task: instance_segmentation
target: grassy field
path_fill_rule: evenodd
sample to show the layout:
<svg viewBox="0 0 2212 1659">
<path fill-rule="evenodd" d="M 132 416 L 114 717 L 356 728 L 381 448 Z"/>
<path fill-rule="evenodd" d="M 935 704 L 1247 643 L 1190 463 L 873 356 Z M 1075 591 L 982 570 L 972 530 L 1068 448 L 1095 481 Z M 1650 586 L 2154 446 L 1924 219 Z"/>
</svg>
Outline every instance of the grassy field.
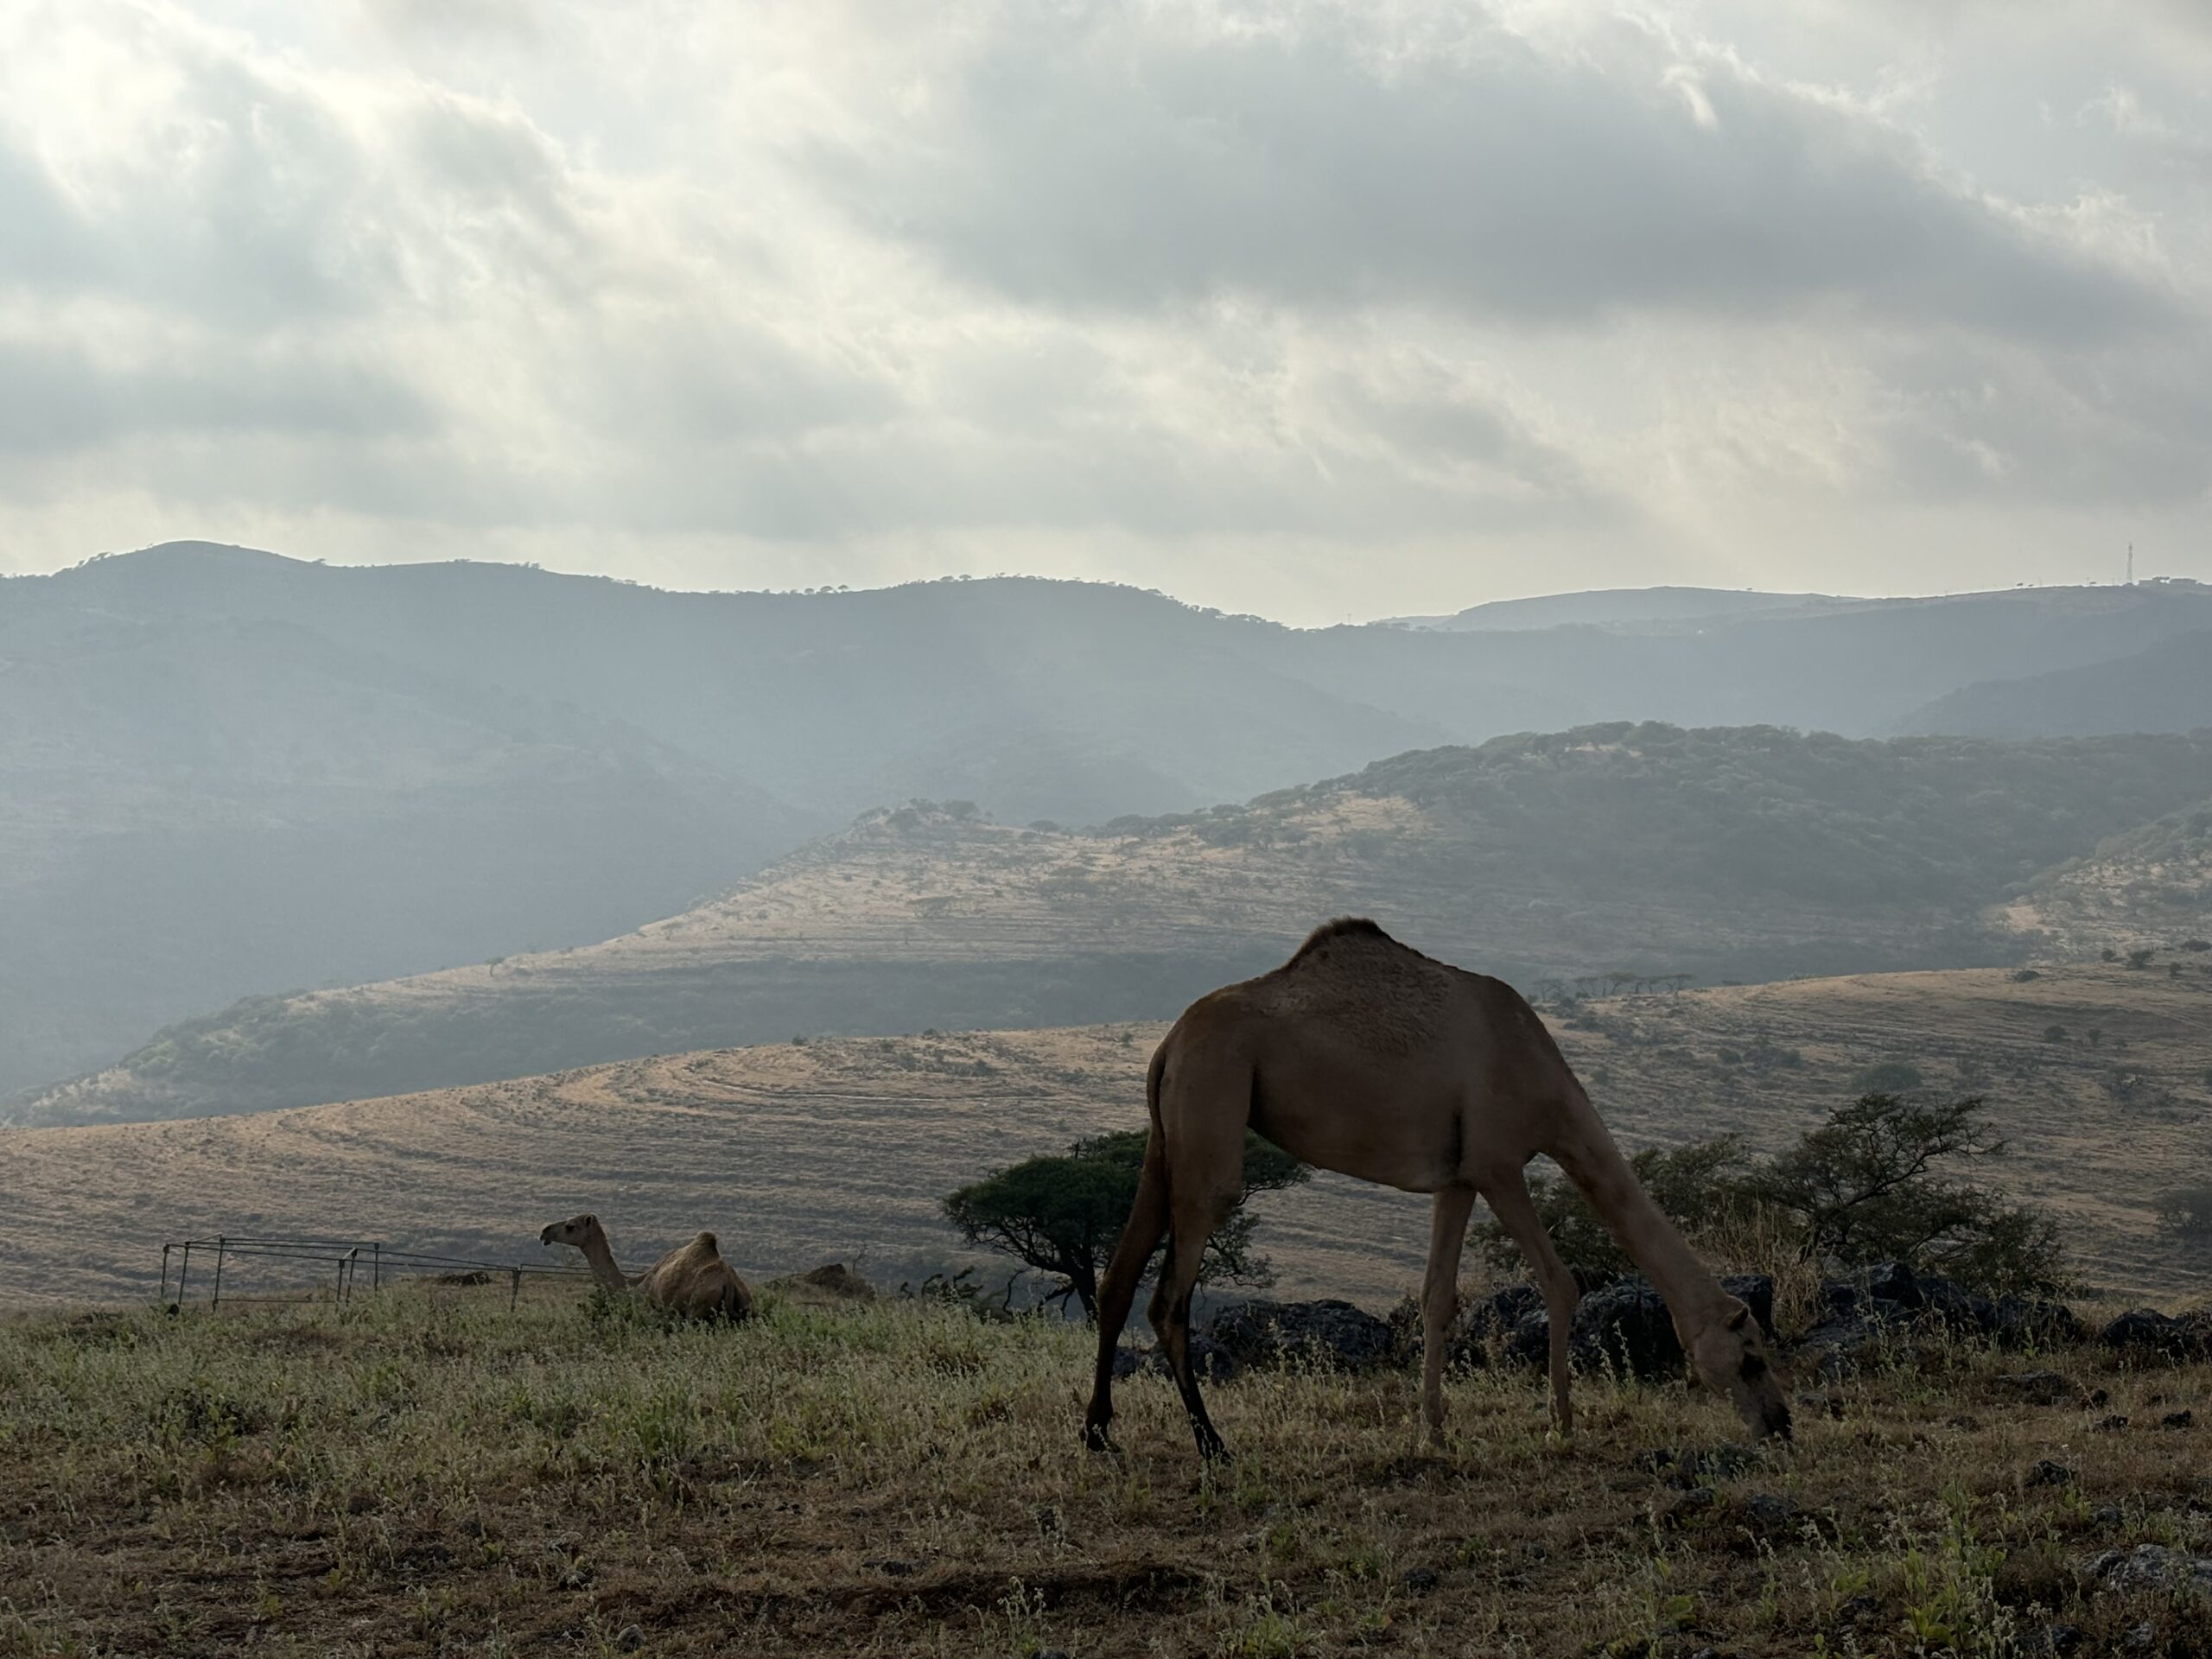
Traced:
<svg viewBox="0 0 2212 1659">
<path fill-rule="evenodd" d="M 1802 1406 L 1796 1447 L 1681 1471 L 1679 1454 L 1713 1454 L 1736 1431 L 1720 1402 L 1680 1385 L 1580 1384 L 1584 1422 L 1571 1443 L 1546 1435 L 1537 1383 L 1525 1372 L 1476 1371 L 1453 1382 L 1452 1443 L 1432 1456 L 1416 1436 L 1410 1377 L 1259 1373 L 1211 1391 L 1236 1461 L 1205 1475 L 1166 1384 L 1147 1375 L 1122 1385 L 1119 1463 L 1077 1449 L 1087 1335 L 1055 1321 L 987 1325 L 951 1306 L 895 1300 L 832 1307 L 775 1298 L 749 1326 L 676 1328 L 571 1297 L 505 1301 L 413 1286 L 340 1308 L 48 1313 L 0 1321 L 0 1655 L 433 1654 L 1464 1655 L 2012 1654 L 2045 1651 L 2053 1625 L 2077 1628 L 2083 1652 L 2212 1653 L 2212 1600 L 2099 1588 L 2084 1569 L 2101 1552 L 2148 1543 L 2212 1552 L 2212 1368 L 2131 1370 L 2091 1353 L 2007 1358 L 1937 1345 Z M 2067 1373 L 2067 1401 L 2034 1406 L 1999 1378 L 2031 1363 Z"/>
<path fill-rule="evenodd" d="M 1162 1027 L 1147 1025 L 827 1040 L 675 1056 L 409 1096 L 233 1117 L 0 1134 L 10 1199 L 0 1211 L 0 1302 L 150 1298 L 164 1238 L 244 1232 L 332 1232 L 509 1261 L 550 1261 L 534 1243 L 543 1223 L 587 1208 L 602 1214 L 621 1258 L 636 1264 L 706 1226 L 744 1273 L 761 1278 L 841 1257 L 883 1282 L 919 1277 L 956 1255 L 938 1199 L 992 1166 L 1103 1130 L 1142 1125 L 1142 1070 Z M 1590 1002 L 1551 1021 L 1614 1132 L 1632 1148 L 1738 1130 L 1768 1149 L 1784 1145 L 1853 1095 L 1859 1073 L 1878 1062 L 1913 1064 L 1934 1091 L 1982 1094 L 2014 1150 L 1991 1173 L 2058 1215 L 2087 1285 L 2114 1294 L 2156 1297 L 2212 1290 L 2212 1252 L 2184 1252 L 2152 1213 L 2161 1189 L 2212 1177 L 2212 977 L 2089 964 L 2021 981 L 2005 969 L 1802 981 Z M 1389 1303 L 1418 1280 L 1427 1238 L 1426 1200 L 1327 1175 L 1256 1203 L 1283 1292 Z"/>
</svg>

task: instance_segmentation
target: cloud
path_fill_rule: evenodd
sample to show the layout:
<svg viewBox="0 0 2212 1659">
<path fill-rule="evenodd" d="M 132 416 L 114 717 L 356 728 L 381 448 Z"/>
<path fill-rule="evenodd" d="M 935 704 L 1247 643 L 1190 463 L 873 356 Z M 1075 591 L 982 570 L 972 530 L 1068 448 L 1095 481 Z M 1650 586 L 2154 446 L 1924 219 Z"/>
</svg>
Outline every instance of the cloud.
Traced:
<svg viewBox="0 0 2212 1659">
<path fill-rule="evenodd" d="M 1076 3 L 991 14 L 1000 23 L 931 79 L 914 111 L 822 157 L 856 213 L 874 230 L 933 248 L 956 272 L 1032 303 L 1160 308 L 1239 292 L 1302 306 L 1421 305 L 1471 318 L 1547 326 L 1592 326 L 1624 310 L 1770 317 L 1819 308 L 1900 321 L 1942 321 L 2044 339 L 2168 324 L 2178 307 L 2153 278 L 1944 175 L 1912 138 L 1861 111 L 1772 84 L 1721 54 L 1685 65 L 1662 40 L 1624 31 L 1603 56 L 1542 52 L 1478 10 L 1456 10 L 1457 30 L 1407 41 L 1400 13 L 1318 5 L 1179 12 Z"/>
<path fill-rule="evenodd" d="M 2062 548 L 2066 515 L 2129 511 L 2183 521 L 2203 500 L 2212 435 L 2202 196 L 2172 29 L 2096 60 L 2094 19 L 2019 29 L 1985 9 L 1816 6 L 1789 32 L 1737 0 L 1499 4 L 1211 0 L 1181 7 L 960 0 L 925 16 L 877 0 L 768 0 L 741 12 L 679 0 L 626 7 L 373 0 L 345 13 L 252 0 L 28 0 L 0 18 L 0 563 L 48 564 L 188 532 L 334 554 L 492 551 L 726 585 L 1020 568 L 1125 577 L 1245 608 L 1339 616 L 1346 592 L 1384 613 L 1453 609 L 1553 561 L 1553 585 L 1697 579 L 1851 589 L 1853 527 L 1897 556 L 1897 528 L 1975 514 L 1978 544 Z M 1954 27 L 1975 50 L 1971 88 L 1926 36 Z M 1818 519 L 1826 567 L 1792 568 L 1806 537 L 1772 531 Z"/>
</svg>

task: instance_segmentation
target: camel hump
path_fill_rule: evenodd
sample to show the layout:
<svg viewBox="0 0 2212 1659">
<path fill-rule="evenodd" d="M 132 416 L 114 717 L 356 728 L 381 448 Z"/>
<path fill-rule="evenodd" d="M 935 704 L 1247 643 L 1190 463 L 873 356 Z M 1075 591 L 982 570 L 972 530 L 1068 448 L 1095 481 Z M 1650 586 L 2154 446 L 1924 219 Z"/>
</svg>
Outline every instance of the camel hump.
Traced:
<svg viewBox="0 0 2212 1659">
<path fill-rule="evenodd" d="M 1382 928 L 1370 918 L 1345 916 L 1331 919 L 1314 930 L 1293 956 L 1291 962 L 1294 963 L 1309 957 L 1332 941 L 1349 939 L 1389 944 L 1396 943 Z"/>
<path fill-rule="evenodd" d="M 718 1242 L 715 1235 L 710 1231 L 701 1231 L 693 1241 L 693 1247 L 709 1254 L 718 1254 Z"/>
</svg>

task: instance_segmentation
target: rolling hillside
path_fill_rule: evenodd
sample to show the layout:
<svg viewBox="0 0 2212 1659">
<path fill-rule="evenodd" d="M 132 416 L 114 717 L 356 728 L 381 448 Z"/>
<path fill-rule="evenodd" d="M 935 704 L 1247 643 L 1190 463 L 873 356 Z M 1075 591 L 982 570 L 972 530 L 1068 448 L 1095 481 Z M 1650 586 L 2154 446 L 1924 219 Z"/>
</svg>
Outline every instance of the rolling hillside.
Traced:
<svg viewBox="0 0 2212 1659">
<path fill-rule="evenodd" d="M 2205 802 L 2107 840 L 2086 858 L 2069 861 L 2037 877 L 1998 912 L 2003 925 L 2035 941 L 2040 954 L 2061 959 L 2152 950 L 2159 970 L 2204 959 L 2212 950 L 2212 802 Z"/>
<path fill-rule="evenodd" d="M 1776 724 L 1866 735 L 1917 721 L 1961 688 L 2130 661 L 2212 628 L 2212 594 L 2188 584 L 1795 604 L 1764 609 L 1675 590 L 1514 601 L 1487 625 L 1447 632 L 1382 626 L 1299 631 L 1117 587 L 1021 579 L 936 582 L 867 593 L 678 594 L 522 568 L 467 563 L 340 569 L 208 543 L 175 543 L 0 587 L 0 1094 L 78 1073 L 114 1057 L 165 1022 L 206 1014 L 238 998 L 453 966 L 617 933 L 728 887 L 774 855 L 887 801 L 971 800 L 1004 823 L 1182 812 L 1344 772 L 1406 749 L 1613 719 Z M 2005 729 L 2067 729 L 2063 699 Z"/>
<path fill-rule="evenodd" d="M 2134 732 L 2183 732 L 2212 726 L 2212 630 L 2170 639 L 2126 656 L 2017 678 L 1976 683 L 1935 700 L 1902 721 L 1898 729 L 1976 734 L 2003 738 Z"/>
<path fill-rule="evenodd" d="M 340 990 L 257 1001 L 169 1028 L 111 1067 L 14 1103 L 16 1123 L 91 1122 L 268 1109 L 496 1079 L 635 1056 L 810 1035 L 1164 1017 L 1205 988 L 1270 966 L 1325 915 L 1370 912 L 1421 949 L 1521 982 L 1603 972 L 1751 981 L 1800 974 L 1959 966 L 2018 959 L 2031 943 L 1985 925 L 1984 911 L 2034 874 L 2212 789 L 2212 735 L 2031 745 L 1929 738 L 1867 743 L 1774 731 L 1615 726 L 1401 755 L 1350 776 L 1198 815 L 1116 821 L 1093 833 L 998 825 L 962 810 L 912 808 L 871 815 L 843 836 L 815 844 L 714 902 L 602 944 Z"/>
<path fill-rule="evenodd" d="M 677 1056 L 397 1098 L 188 1122 L 21 1131 L 8 1136 L 11 1201 L 0 1208 L 0 1300 L 137 1298 L 150 1294 L 162 1239 L 222 1231 L 377 1238 L 508 1261 L 540 1259 L 535 1236 L 543 1222 L 588 1206 L 606 1218 L 622 1256 L 639 1260 L 706 1225 L 747 1273 L 765 1276 L 841 1257 L 881 1281 L 918 1276 L 955 1255 L 936 1200 L 982 1170 L 1096 1131 L 1142 1124 L 1142 1072 L 1160 1026 L 814 1040 Z M 1853 977 L 1588 1001 L 1551 1022 L 1610 1124 L 1631 1147 L 1738 1130 L 1762 1147 L 1782 1145 L 1853 1093 L 1856 1073 L 1884 1060 L 1919 1066 L 1931 1090 L 1984 1093 L 2013 1147 L 2003 1179 L 2060 1214 L 2092 1286 L 2171 1300 L 2212 1287 L 2212 1260 L 2177 1255 L 2150 1215 L 2156 1192 L 2212 1173 L 2212 970 L 2178 978 L 2090 966 L 2020 980 L 2005 969 Z M 1416 1281 L 1426 1238 L 1425 1200 L 1326 1176 L 1259 1202 L 1284 1294 L 1339 1294 L 1382 1305 Z"/>
</svg>

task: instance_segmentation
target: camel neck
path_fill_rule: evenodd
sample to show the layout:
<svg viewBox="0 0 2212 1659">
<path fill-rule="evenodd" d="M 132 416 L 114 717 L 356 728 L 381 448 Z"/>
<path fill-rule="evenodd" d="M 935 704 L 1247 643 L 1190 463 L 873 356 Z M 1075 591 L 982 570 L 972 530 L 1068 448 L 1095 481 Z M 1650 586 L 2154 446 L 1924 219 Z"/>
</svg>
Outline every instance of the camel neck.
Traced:
<svg viewBox="0 0 2212 1659">
<path fill-rule="evenodd" d="M 589 1236 L 580 1246 L 596 1282 L 611 1292 L 622 1293 L 629 1289 L 629 1281 L 614 1261 L 608 1241 L 602 1231 Z"/>
<path fill-rule="evenodd" d="M 1647 1192 L 1586 1100 L 1570 1116 L 1560 1144 L 1550 1153 L 1585 1196 L 1628 1256 L 1662 1295 L 1687 1338 L 1721 1316 L 1728 1294 Z"/>
</svg>

